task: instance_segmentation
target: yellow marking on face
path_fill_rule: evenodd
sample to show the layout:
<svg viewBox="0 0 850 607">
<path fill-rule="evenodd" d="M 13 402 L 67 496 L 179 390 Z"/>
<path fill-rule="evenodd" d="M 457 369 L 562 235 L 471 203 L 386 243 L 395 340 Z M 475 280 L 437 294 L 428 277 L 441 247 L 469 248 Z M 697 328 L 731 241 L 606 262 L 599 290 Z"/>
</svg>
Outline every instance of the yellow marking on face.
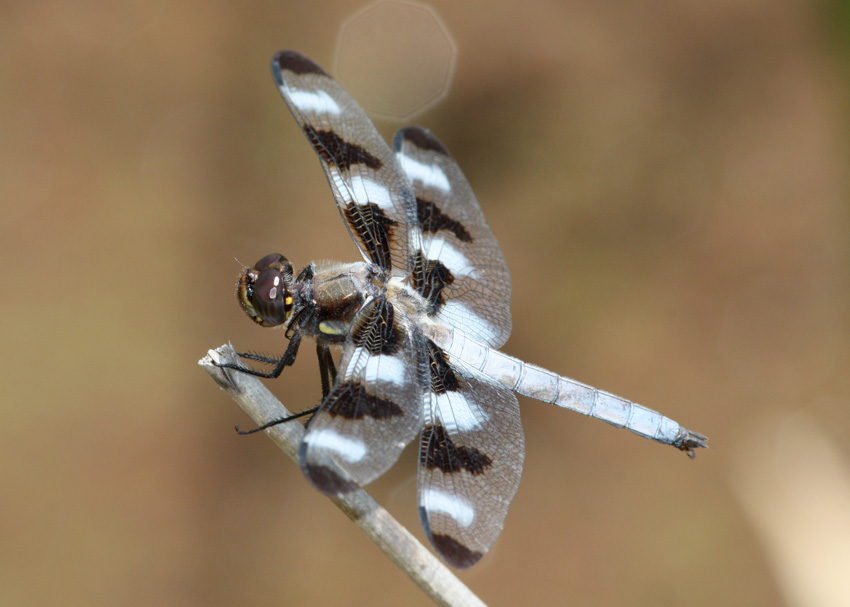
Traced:
<svg viewBox="0 0 850 607">
<path fill-rule="evenodd" d="M 290 306 L 291 306 L 293 302 L 293 298 L 291 296 L 287 296 L 285 299 L 285 305 Z"/>
</svg>

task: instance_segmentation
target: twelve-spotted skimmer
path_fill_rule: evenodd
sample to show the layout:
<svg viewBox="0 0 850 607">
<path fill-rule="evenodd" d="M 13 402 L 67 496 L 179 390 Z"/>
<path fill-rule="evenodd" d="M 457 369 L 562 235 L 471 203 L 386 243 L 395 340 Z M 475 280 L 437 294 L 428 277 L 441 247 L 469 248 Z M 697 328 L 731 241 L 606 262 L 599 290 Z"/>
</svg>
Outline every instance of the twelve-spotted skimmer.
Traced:
<svg viewBox="0 0 850 607">
<path fill-rule="evenodd" d="M 234 368 L 265 377 L 276 377 L 293 362 L 303 336 L 316 339 L 324 399 L 310 419 L 299 452 L 300 467 L 310 482 L 323 492 L 339 496 L 386 473 L 409 442 L 419 435 L 418 505 L 421 522 L 433 547 L 450 564 L 461 569 L 475 564 L 495 542 L 521 477 L 524 455 L 524 436 L 516 393 L 583 413 L 688 453 L 705 445 L 706 438 L 647 408 L 513 358 L 496 350 L 507 340 L 511 329 L 509 272 L 502 253 L 463 174 L 443 144 L 430 131 L 416 126 L 397 131 L 391 150 L 361 108 L 336 81 L 311 60 L 292 50 L 275 55 L 271 68 L 282 97 L 318 155 L 341 214 L 365 261 L 353 263 L 313 262 L 294 277 L 292 265 L 281 254 L 268 255 L 241 274 L 236 290 L 243 310 L 262 327 L 282 326 L 291 342 L 280 360 L 244 353 L 246 359 L 275 366 L 267 373 L 238 366 Z M 335 365 L 329 347 L 341 346 L 339 365 Z M 348 473 L 350 481 L 333 472 L 331 462 Z"/>
</svg>

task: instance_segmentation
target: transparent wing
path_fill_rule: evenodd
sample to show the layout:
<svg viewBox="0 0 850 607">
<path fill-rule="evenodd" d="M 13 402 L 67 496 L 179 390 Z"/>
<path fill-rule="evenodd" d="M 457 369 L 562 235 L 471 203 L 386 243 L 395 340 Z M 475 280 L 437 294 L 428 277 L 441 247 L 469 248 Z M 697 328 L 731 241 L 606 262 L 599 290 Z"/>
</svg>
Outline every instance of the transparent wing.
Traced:
<svg viewBox="0 0 850 607">
<path fill-rule="evenodd" d="M 422 391 L 418 371 L 425 362 L 415 359 L 421 348 L 413 347 L 411 330 L 389 302 L 383 299 L 373 299 L 366 302 L 357 315 L 344 345 L 336 381 L 331 391 L 307 426 L 307 431 L 299 449 L 299 464 L 306 477 L 321 491 L 335 495 L 346 493 L 377 478 L 393 465 L 406 445 L 414 438 L 421 427 L 422 417 Z M 332 471 L 331 462 L 347 471 L 353 482 L 344 480 Z"/>
<path fill-rule="evenodd" d="M 430 362 L 431 388 L 424 427 L 421 434 L 418 480 L 419 515 L 427 536 L 434 547 L 448 563 L 459 568 L 471 567 L 487 552 L 501 532 L 509 505 L 518 488 L 524 459 L 524 437 L 517 399 L 513 393 L 463 363 L 449 364 L 446 354 L 428 340 L 427 345 Z"/>
<path fill-rule="evenodd" d="M 418 249 L 420 245 L 414 197 L 407 179 L 398 166 L 391 150 L 362 109 L 339 84 L 311 60 L 294 51 L 280 51 L 272 61 L 272 71 L 282 97 L 319 157 L 340 211 L 355 241 L 366 259 L 388 269 L 408 271 L 409 247 Z"/>
<path fill-rule="evenodd" d="M 439 321 L 459 329 L 492 347 L 500 347 L 507 339 L 511 330 L 510 302 L 511 290 L 510 274 L 502 252 L 464 175 L 444 145 L 429 130 L 419 127 L 408 127 L 398 131 L 394 138 L 394 147 L 399 164 L 411 183 L 415 194 L 417 222 L 422 232 L 422 248 L 413 252 L 412 271 L 412 284 L 430 303 L 430 315 Z"/>
</svg>

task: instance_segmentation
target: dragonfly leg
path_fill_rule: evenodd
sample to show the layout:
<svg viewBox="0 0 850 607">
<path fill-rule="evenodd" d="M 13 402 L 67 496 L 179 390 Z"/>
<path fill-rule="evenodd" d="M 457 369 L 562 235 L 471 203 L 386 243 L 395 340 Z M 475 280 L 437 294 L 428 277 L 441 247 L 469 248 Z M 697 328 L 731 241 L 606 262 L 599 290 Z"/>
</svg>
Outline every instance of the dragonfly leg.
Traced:
<svg viewBox="0 0 850 607">
<path fill-rule="evenodd" d="M 299 345 L 301 338 L 297 333 L 290 341 L 289 345 L 281 358 L 275 358 L 247 352 L 238 354 L 241 358 L 255 361 L 271 365 L 275 365 L 271 372 L 266 372 L 260 371 L 247 366 L 233 363 L 215 363 L 222 368 L 230 368 L 251 375 L 264 378 L 277 378 L 282 372 L 284 368 L 293 364 L 297 355 Z"/>
</svg>

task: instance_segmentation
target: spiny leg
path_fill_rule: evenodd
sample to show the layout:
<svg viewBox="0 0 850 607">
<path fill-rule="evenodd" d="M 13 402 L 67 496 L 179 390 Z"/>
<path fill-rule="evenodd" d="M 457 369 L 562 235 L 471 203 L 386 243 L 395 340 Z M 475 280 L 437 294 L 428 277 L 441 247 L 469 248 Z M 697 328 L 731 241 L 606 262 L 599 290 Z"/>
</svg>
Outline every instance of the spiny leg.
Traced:
<svg viewBox="0 0 850 607">
<path fill-rule="evenodd" d="M 302 411 L 287 417 L 270 421 L 253 429 L 245 431 L 239 429 L 238 424 L 235 428 L 238 435 L 247 435 L 255 433 L 277 425 L 291 421 L 314 413 L 318 410 L 319 406 L 317 406 L 310 409 Z"/>
<path fill-rule="evenodd" d="M 286 366 L 291 366 L 294 362 L 297 355 L 298 349 L 301 339 L 301 335 L 296 333 L 292 338 L 283 356 L 278 359 L 250 353 L 238 353 L 239 357 L 269 364 L 274 364 L 275 366 L 273 370 L 269 372 L 258 371 L 247 366 L 233 363 L 216 363 L 217 366 L 223 368 L 231 368 L 244 373 L 255 376 L 265 378 L 277 378 Z"/>
<path fill-rule="evenodd" d="M 238 353 L 239 357 L 268 364 L 274 364 L 275 368 L 270 372 L 262 372 L 243 365 L 228 363 L 216 364 L 222 368 L 231 368 L 244 373 L 264 378 L 278 378 L 284 368 L 293 364 L 296 358 L 301 338 L 300 334 L 294 334 L 283 356 L 278 359 L 250 353 Z M 237 433 L 241 435 L 252 434 L 283 423 L 314 413 L 319 406 L 285 417 L 270 421 L 262 425 L 247 431 L 240 430 L 239 425 L 235 427 Z"/>
<path fill-rule="evenodd" d="M 250 354 L 240 356 L 263 362 L 277 362 L 277 366 L 273 372 L 275 375 L 258 373 L 253 370 L 248 371 L 254 374 L 263 377 L 269 376 L 276 377 L 280 374 L 284 366 L 288 366 L 285 361 L 289 360 L 289 366 L 293 362 L 297 353 L 298 343 L 300 343 L 300 336 L 296 334 L 293 338 L 283 357 L 278 361 L 263 356 Z M 247 431 L 240 430 L 238 424 L 235 428 L 238 435 L 247 435 L 262 431 L 271 427 L 297 419 L 314 413 L 318 410 L 319 406 L 317 406 L 286 417 L 273 420 Z M 287 359 L 287 355 L 291 356 L 291 360 Z M 294 346 L 294 351 L 289 355 Z M 325 380 L 323 375 L 323 385 Z M 320 354 L 320 363 L 322 358 Z"/>
</svg>

